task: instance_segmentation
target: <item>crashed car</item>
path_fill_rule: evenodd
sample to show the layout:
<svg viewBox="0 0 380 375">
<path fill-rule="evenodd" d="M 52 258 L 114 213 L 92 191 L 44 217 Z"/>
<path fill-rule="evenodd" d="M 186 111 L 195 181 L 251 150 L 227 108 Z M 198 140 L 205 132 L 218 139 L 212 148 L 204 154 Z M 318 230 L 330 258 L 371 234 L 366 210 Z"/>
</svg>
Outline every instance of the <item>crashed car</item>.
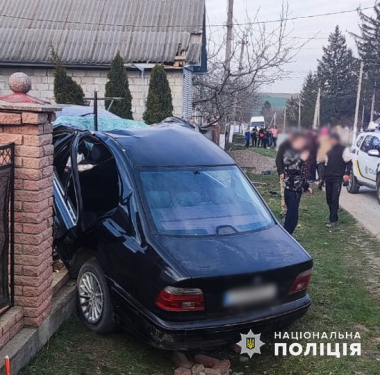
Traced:
<svg viewBox="0 0 380 375">
<path fill-rule="evenodd" d="M 286 327 L 306 313 L 311 303 L 307 290 L 311 276 L 312 260 L 308 253 L 282 228 L 247 177 L 228 154 L 201 134 L 187 128 L 175 125 L 104 132 L 83 131 L 69 126 L 57 126 L 54 131 L 54 146 L 55 248 L 72 276 L 77 278 L 77 298 L 79 314 L 87 327 L 98 333 L 107 333 L 120 325 L 144 341 L 156 347 L 173 350 L 215 346 L 239 341 L 240 333 L 247 333 L 251 328 L 254 333 L 270 332 Z"/>
</svg>

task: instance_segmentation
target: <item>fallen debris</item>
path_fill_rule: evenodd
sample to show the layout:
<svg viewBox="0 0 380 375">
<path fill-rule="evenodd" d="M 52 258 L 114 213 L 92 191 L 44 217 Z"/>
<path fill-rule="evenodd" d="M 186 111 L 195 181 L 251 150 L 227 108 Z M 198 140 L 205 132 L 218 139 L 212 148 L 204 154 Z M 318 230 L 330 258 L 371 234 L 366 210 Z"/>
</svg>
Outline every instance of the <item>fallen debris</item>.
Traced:
<svg viewBox="0 0 380 375">
<path fill-rule="evenodd" d="M 193 364 L 192 371 L 192 375 L 201 375 L 199 374 L 204 373 L 205 368 L 203 364 L 195 364 L 194 366 Z"/>
<path fill-rule="evenodd" d="M 175 365 L 180 368 L 190 369 L 192 368 L 192 364 L 184 354 L 180 352 L 174 352 L 172 356 L 172 359 Z"/>
<path fill-rule="evenodd" d="M 186 355 L 180 352 L 174 352 L 172 356 L 173 362 L 179 367 L 174 371 L 174 375 L 229 375 L 231 366 L 230 360 L 226 359 L 221 360 L 202 354 L 196 354 L 193 359 L 195 363 L 193 366 L 192 363 Z"/>
<path fill-rule="evenodd" d="M 222 375 L 221 372 L 221 370 L 219 369 L 210 368 L 206 368 L 205 371 L 206 374 L 209 375 Z"/>
<path fill-rule="evenodd" d="M 191 370 L 186 368 L 181 367 L 179 368 L 178 368 L 174 371 L 174 375 L 192 375 L 192 371 Z"/>
<path fill-rule="evenodd" d="M 205 367 L 209 367 L 210 368 L 216 365 L 219 361 L 218 359 L 214 358 L 202 354 L 198 354 L 194 356 L 194 361 L 199 364 L 203 364 Z"/>
<path fill-rule="evenodd" d="M 215 369 L 220 370 L 220 371 L 222 375 L 226 374 L 229 370 L 231 366 L 231 364 L 229 360 L 227 359 L 220 361 L 213 366 L 212 369 Z"/>
</svg>

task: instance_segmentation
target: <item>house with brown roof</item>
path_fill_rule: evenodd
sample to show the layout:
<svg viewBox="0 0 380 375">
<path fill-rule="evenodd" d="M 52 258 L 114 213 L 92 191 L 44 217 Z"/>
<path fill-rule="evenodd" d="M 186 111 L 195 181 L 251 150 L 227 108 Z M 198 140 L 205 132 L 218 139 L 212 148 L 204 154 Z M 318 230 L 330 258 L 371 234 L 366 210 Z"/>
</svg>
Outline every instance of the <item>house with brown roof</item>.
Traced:
<svg viewBox="0 0 380 375">
<path fill-rule="evenodd" d="M 189 119 L 192 111 L 192 78 L 194 74 L 204 73 L 207 69 L 205 33 L 205 0 L 27 0 L 1 0 L 0 5 L 0 95 L 9 92 L 7 81 L 10 74 L 21 70 L 32 78 L 32 90 L 29 94 L 54 103 L 53 84 L 53 66 L 50 56 L 51 46 L 55 49 L 68 72 L 82 87 L 87 97 L 92 97 L 94 91 L 98 91 L 101 97 L 104 93 L 110 64 L 117 51 L 123 56 L 128 74 L 133 101 L 133 116 L 138 120 L 142 118 L 148 92 L 150 71 L 156 63 L 164 63 L 173 97 L 174 115 Z"/>
</svg>

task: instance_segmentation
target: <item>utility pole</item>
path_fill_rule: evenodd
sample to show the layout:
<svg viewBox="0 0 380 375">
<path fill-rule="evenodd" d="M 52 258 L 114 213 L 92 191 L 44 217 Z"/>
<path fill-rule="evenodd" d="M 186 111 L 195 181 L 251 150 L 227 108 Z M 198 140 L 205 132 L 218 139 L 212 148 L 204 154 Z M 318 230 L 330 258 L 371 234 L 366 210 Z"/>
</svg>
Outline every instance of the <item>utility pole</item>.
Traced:
<svg viewBox="0 0 380 375">
<path fill-rule="evenodd" d="M 299 107 L 298 122 L 298 130 L 301 130 L 301 95 L 299 95 Z"/>
<path fill-rule="evenodd" d="M 245 46 L 247 43 L 245 34 L 241 43 L 241 50 L 239 62 L 239 75 L 243 70 L 243 63 Z M 237 103 L 236 92 L 233 96 L 233 103 L 234 103 L 233 108 L 232 119 L 235 126 L 236 121 Z"/>
<path fill-rule="evenodd" d="M 365 107 L 363 103 L 362 109 L 362 113 L 361 126 L 361 131 L 362 133 L 364 129 L 364 125 L 365 111 Z"/>
<path fill-rule="evenodd" d="M 375 103 L 376 97 L 375 89 L 374 89 L 372 98 L 371 111 L 370 122 L 373 122 L 374 116 Z"/>
<path fill-rule="evenodd" d="M 354 144 L 355 143 L 358 125 L 359 110 L 360 104 L 361 91 L 362 87 L 362 82 L 364 66 L 364 62 L 362 61 L 361 61 L 359 77 L 358 88 L 357 93 L 357 97 L 356 106 L 354 123 L 353 132 L 352 144 Z"/>
<path fill-rule="evenodd" d="M 248 42 L 246 38 L 246 35 L 244 35 L 241 44 L 241 50 L 239 62 L 239 72 L 240 74 L 243 70 L 243 68 L 244 52 L 246 44 L 248 44 Z"/>
<path fill-rule="evenodd" d="M 230 67 L 232 56 L 233 30 L 233 18 L 234 4 L 234 0 L 228 0 L 227 21 L 227 33 L 226 48 L 226 52 L 225 61 L 226 69 L 229 73 Z"/>
<path fill-rule="evenodd" d="M 315 130 L 319 128 L 320 124 L 320 102 L 321 90 L 319 87 L 318 91 L 316 103 L 314 116 L 313 125 L 313 129 Z"/>
<path fill-rule="evenodd" d="M 283 133 L 287 132 L 286 131 L 286 127 L 287 115 L 287 105 L 285 105 L 284 114 L 284 118 L 283 129 Z"/>
</svg>

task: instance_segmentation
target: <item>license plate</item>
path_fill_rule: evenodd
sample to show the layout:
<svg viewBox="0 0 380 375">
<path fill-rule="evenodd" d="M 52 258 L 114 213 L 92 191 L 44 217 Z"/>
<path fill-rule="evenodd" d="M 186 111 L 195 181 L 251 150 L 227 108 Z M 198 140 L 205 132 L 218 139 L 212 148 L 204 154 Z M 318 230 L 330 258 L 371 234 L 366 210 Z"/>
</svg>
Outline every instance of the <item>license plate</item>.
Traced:
<svg viewBox="0 0 380 375">
<path fill-rule="evenodd" d="M 224 306 L 227 307 L 236 306 L 240 306 L 255 303 L 261 303 L 266 302 L 272 300 L 276 297 L 277 292 L 277 288 L 275 284 L 267 284 L 265 285 L 257 286 L 231 290 L 225 293 L 224 298 Z"/>
</svg>

